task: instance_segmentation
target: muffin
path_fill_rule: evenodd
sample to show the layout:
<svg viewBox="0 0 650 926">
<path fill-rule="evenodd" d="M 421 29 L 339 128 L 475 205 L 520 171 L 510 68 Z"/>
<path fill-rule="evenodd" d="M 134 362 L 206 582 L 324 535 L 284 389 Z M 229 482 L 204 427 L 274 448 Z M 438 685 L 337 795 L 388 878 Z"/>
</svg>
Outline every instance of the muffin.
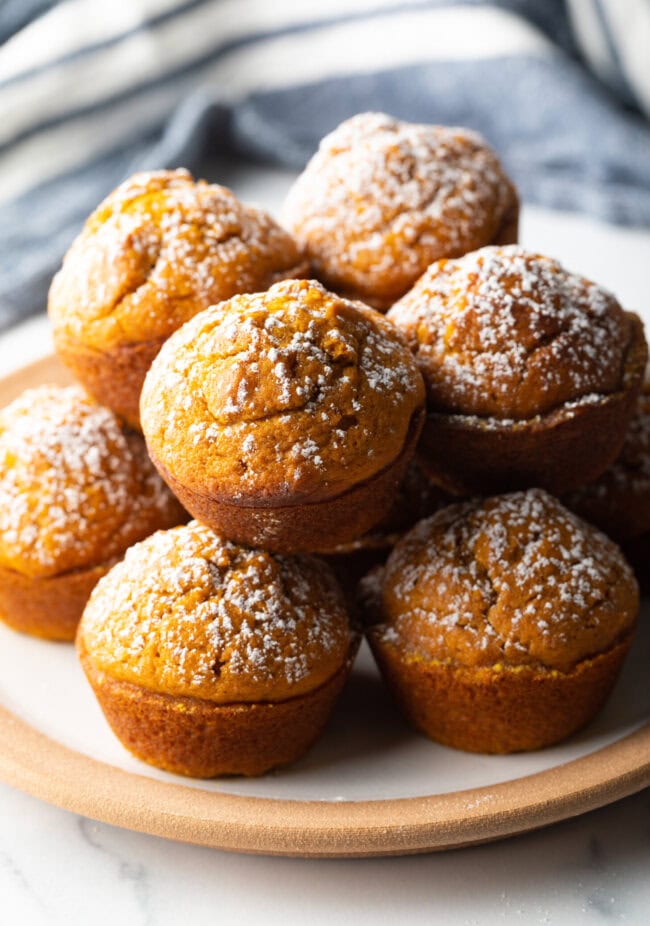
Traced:
<svg viewBox="0 0 650 926">
<path fill-rule="evenodd" d="M 160 528 L 171 527 L 186 519 L 185 512 L 163 483 L 148 458 L 142 436 L 125 430 L 112 412 L 93 403 L 78 387 L 42 387 L 28 390 L 0 412 L 0 618 L 16 630 L 54 640 L 72 640 L 91 589 L 132 544 Z"/>
<path fill-rule="evenodd" d="M 331 289 L 384 310 L 406 293 L 432 262 L 445 257 L 455 257 L 489 244 L 516 242 L 519 210 L 517 193 L 495 154 L 479 135 L 465 129 L 406 123 L 378 113 L 362 113 L 351 118 L 322 140 L 319 149 L 292 188 L 284 205 L 283 220 L 307 253 L 316 276 Z"/>
<path fill-rule="evenodd" d="M 141 401 L 142 425 L 151 457 L 172 490 L 193 515 L 230 540 L 284 553 L 327 549 L 361 536 L 388 512 L 417 441 L 423 420 L 424 386 L 413 357 L 400 334 L 385 318 L 362 304 L 349 302 L 326 291 L 319 283 L 302 280 L 279 282 L 266 293 L 239 295 L 198 315 L 167 341 L 147 375 Z"/>
<path fill-rule="evenodd" d="M 241 204 L 227 188 L 193 180 L 186 169 L 135 174 L 109 195 L 91 215 L 66 257 L 50 288 L 49 307 L 56 349 L 63 362 L 91 395 L 137 428 L 139 395 L 146 372 L 165 339 L 191 317 L 212 304 L 240 292 L 264 290 L 281 278 L 306 275 L 307 266 L 292 238 L 263 211 Z"/>
<path fill-rule="evenodd" d="M 99 583 L 86 606 L 77 637 L 77 649 L 83 668 L 114 733 L 135 756 L 158 767 L 189 776 L 256 775 L 298 759 L 319 736 L 349 672 L 358 641 L 349 624 L 340 589 L 326 564 L 310 556 L 283 557 L 229 543 L 195 521 L 185 526 L 155 534 L 130 549 L 123 560 Z"/>
<path fill-rule="evenodd" d="M 381 576 L 364 589 L 370 604 L 368 638 L 385 679 L 409 721 L 425 735 L 444 744 L 472 752 L 501 753 L 536 749 L 559 741 L 588 723 L 603 705 L 615 681 L 631 641 L 638 608 L 638 590 L 632 572 L 615 543 L 565 509 L 559 501 L 537 488 L 527 491 L 451 505 L 421 522 L 397 544 Z"/>
<path fill-rule="evenodd" d="M 407 336 L 427 387 L 428 413 L 418 454 L 432 477 L 453 494 L 487 494 L 538 485 L 560 495 L 596 479 L 619 454 L 641 387 L 647 354 L 642 325 L 637 315 L 624 312 L 614 297 L 596 284 L 564 269 L 558 262 L 515 246 L 485 248 L 458 259 L 435 262 L 407 295 L 392 308 L 387 317 Z"/>
</svg>

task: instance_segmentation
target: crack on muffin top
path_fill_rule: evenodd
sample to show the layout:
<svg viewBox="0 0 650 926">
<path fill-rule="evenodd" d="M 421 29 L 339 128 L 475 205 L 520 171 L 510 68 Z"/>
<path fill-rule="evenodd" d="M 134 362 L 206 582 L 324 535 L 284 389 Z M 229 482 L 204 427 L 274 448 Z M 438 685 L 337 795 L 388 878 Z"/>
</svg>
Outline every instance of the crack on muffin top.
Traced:
<svg viewBox="0 0 650 926">
<path fill-rule="evenodd" d="M 456 256 L 491 242 L 502 226 L 506 213 L 516 205 L 517 197 L 497 158 L 479 134 L 464 129 L 405 123 L 379 113 L 364 113 L 347 120 L 321 141 L 320 147 L 288 195 L 283 212 L 284 219 L 310 257 L 315 273 L 327 284 L 346 293 L 386 303 L 401 297 L 431 262 L 445 256 Z"/>
<path fill-rule="evenodd" d="M 283 700 L 315 689 L 332 677 L 348 659 L 352 638 L 342 594 L 328 566 L 311 556 L 284 557 L 230 543 L 194 520 L 184 527 L 158 532 L 130 549 L 123 560 L 95 587 L 79 629 L 92 664 L 113 678 L 138 684 L 156 692 L 197 697 L 221 703 Z"/>
<path fill-rule="evenodd" d="M 143 429 L 153 457 L 190 486 L 199 480 L 209 492 L 237 498 L 303 494 L 363 481 L 393 462 L 402 451 L 414 413 L 423 406 L 424 388 L 414 360 L 401 335 L 382 316 L 361 304 L 340 299 L 313 281 L 283 281 L 265 293 L 239 296 L 203 312 L 175 334 L 163 347 L 146 378 L 141 403 Z"/>
<path fill-rule="evenodd" d="M 28 390 L 0 412 L 0 565 L 32 577 L 46 577 L 104 563 L 123 553 L 128 546 L 157 528 L 174 526 L 184 520 L 184 513 L 150 462 L 142 437 L 124 429 L 114 414 L 90 400 L 79 387 L 42 387 Z"/>
<path fill-rule="evenodd" d="M 420 523 L 398 543 L 385 566 L 377 633 L 412 658 L 470 666 L 531 666 L 567 672 L 579 661 L 610 649 L 632 629 L 638 609 L 638 590 L 632 572 L 617 546 L 604 535 L 566 510 L 559 501 L 538 489 L 452 505 Z"/>
<path fill-rule="evenodd" d="M 73 244 L 53 282 L 50 294 L 49 309 L 57 335 L 93 348 L 106 349 L 118 343 L 130 343 L 164 338 L 203 308 L 240 292 L 265 289 L 280 278 L 303 274 L 308 269 L 293 239 L 266 212 L 240 203 L 228 188 L 194 180 L 187 170 L 135 174 L 111 193 L 89 218 L 81 234 Z"/>
<path fill-rule="evenodd" d="M 425 380 L 430 407 L 434 411 L 517 420 L 528 419 L 581 401 L 595 402 L 624 387 L 624 366 L 632 335 L 631 323 L 613 295 L 591 281 L 565 270 L 557 261 L 514 246 L 487 247 L 456 260 L 443 260 L 433 264 L 408 294 L 391 309 L 387 317 L 407 335 Z"/>
</svg>

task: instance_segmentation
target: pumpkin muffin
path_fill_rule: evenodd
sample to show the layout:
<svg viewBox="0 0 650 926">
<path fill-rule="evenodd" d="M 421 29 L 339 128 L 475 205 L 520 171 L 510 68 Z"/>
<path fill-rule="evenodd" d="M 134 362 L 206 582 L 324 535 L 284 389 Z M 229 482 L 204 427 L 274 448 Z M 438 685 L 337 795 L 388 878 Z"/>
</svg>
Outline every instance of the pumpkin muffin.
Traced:
<svg viewBox="0 0 650 926">
<path fill-rule="evenodd" d="M 123 183 L 99 205 L 70 249 L 50 288 L 49 309 L 57 352 L 70 371 L 95 398 L 137 428 L 139 395 L 146 372 L 161 346 L 170 334 L 201 310 L 238 292 L 265 290 L 278 279 L 306 275 L 308 267 L 291 237 L 266 212 L 241 204 L 228 189 L 196 180 L 185 170 L 138 173 Z"/>
<path fill-rule="evenodd" d="M 173 491 L 192 514 L 228 539 L 279 552 L 323 550 L 359 537 L 388 513 L 417 441 L 423 420 L 424 386 L 413 357 L 400 334 L 383 316 L 360 303 L 353 303 L 327 292 L 319 283 L 302 280 L 279 282 L 266 293 L 241 295 L 202 312 L 168 340 L 147 374 L 141 401 L 142 423 L 151 458 Z"/>
<path fill-rule="evenodd" d="M 451 505 L 419 524 L 397 544 L 381 576 L 370 580 L 364 592 L 370 604 L 369 641 L 383 674 L 409 721 L 427 736 L 446 745 L 473 752 L 502 753 L 542 748 L 566 737 L 589 722 L 606 701 L 631 641 L 638 608 L 638 590 L 631 570 L 615 543 L 562 507 L 560 502 L 539 489 Z"/>
<path fill-rule="evenodd" d="M 123 560 L 98 584 L 85 610 L 77 637 L 77 648 L 84 669 L 112 729 L 125 746 L 140 759 L 173 772 L 198 777 L 239 774 L 256 775 L 298 759 L 319 736 L 349 672 L 358 641 L 349 624 L 341 592 L 327 565 L 311 556 L 283 557 L 229 543 L 196 521 L 185 526 L 157 533 L 131 548 Z"/>
<path fill-rule="evenodd" d="M 560 495 L 596 479 L 619 454 L 642 383 L 647 353 L 642 324 L 636 315 L 624 312 L 614 297 L 600 286 L 568 271 L 554 260 L 513 246 L 485 248 L 456 260 L 443 260 L 433 264 L 410 292 L 390 310 L 388 317 L 406 335 L 415 354 L 427 388 L 428 413 L 419 450 L 420 458 L 435 480 L 456 495 L 483 494 L 538 485 Z"/>
<path fill-rule="evenodd" d="M 162 527 L 171 527 L 187 519 L 184 511 L 163 483 L 147 456 L 142 436 L 125 430 L 112 412 L 95 404 L 77 387 L 43 387 L 28 390 L 0 412 L 0 618 L 13 628 L 37 636 L 58 640 L 73 640 L 77 624 L 92 588 L 131 544 Z"/>
<path fill-rule="evenodd" d="M 432 262 L 444 257 L 456 257 L 491 243 L 516 243 L 519 211 L 517 192 L 504 172 L 499 161 L 480 135 L 465 129 L 406 123 L 379 113 L 364 113 L 350 118 L 322 140 L 319 149 L 288 194 L 283 213 L 284 220 L 306 251 L 316 276 L 331 289 L 384 310 L 405 293 Z"/>
</svg>

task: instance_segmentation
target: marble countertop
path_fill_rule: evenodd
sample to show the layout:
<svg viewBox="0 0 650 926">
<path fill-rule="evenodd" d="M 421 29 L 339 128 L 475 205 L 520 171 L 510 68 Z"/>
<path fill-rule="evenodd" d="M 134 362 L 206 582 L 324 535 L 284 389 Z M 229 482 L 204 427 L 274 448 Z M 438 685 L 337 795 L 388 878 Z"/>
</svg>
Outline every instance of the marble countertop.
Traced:
<svg viewBox="0 0 650 926">
<path fill-rule="evenodd" d="M 388 923 L 489 924 L 505 922 L 563 924 L 610 922 L 646 924 L 650 907 L 650 790 L 586 815 L 537 832 L 485 846 L 430 855 L 370 860 L 298 860 L 236 855 L 170 842 L 105 825 L 59 810 L 0 783 L 0 926 L 80 923 L 161 926 L 188 922 L 196 926 L 232 921 L 241 924 L 333 923 L 375 924 L 380 918 Z M 558 256 L 570 267 L 606 283 L 629 308 L 637 308 L 640 295 L 650 292 L 650 231 L 612 229 L 580 217 L 527 209 L 524 213 L 522 240 L 529 246 Z M 51 350 L 47 322 L 40 316 L 0 337 L 0 370 L 3 374 Z M 221 178 L 243 197 L 274 208 L 291 178 L 279 172 L 231 172 Z"/>
<path fill-rule="evenodd" d="M 175 843 L 114 828 L 63 812 L 0 784 L 0 924 L 77 924 L 141 926 L 212 926 L 216 923 L 259 924 L 321 924 L 434 923 L 490 926 L 504 922 L 535 924 L 646 923 L 650 901 L 650 791 L 543 831 L 484 846 L 450 852 L 393 859 L 357 860 L 299 860 L 237 855 Z"/>
</svg>

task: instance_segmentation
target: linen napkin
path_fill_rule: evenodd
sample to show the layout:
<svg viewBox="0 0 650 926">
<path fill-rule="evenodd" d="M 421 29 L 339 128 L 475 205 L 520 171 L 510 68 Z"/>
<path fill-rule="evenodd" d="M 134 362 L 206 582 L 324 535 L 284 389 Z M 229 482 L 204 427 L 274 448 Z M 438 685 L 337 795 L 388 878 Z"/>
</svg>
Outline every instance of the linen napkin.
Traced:
<svg viewBox="0 0 650 926">
<path fill-rule="evenodd" d="M 650 3 L 646 0 L 360 0 L 64 0 L 5 0 L 0 9 L 0 266 L 0 329 L 44 308 L 50 279 L 86 216 L 117 183 L 134 170 L 178 166 L 193 168 L 213 157 L 230 156 L 301 168 L 326 132 L 354 112 L 378 109 L 409 120 L 468 126 L 481 132 L 500 154 L 525 200 L 551 207 L 584 211 L 613 222 L 650 226 Z"/>
</svg>

